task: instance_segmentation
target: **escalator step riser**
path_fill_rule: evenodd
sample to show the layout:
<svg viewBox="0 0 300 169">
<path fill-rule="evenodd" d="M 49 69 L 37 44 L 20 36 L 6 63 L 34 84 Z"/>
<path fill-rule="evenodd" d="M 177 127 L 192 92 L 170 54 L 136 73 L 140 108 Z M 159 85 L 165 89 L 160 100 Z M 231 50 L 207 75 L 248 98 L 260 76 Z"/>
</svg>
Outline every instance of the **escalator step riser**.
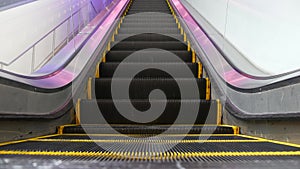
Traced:
<svg viewBox="0 0 300 169">
<path fill-rule="evenodd" d="M 106 61 L 107 63 L 112 62 L 120 62 L 125 61 L 123 60 L 129 56 L 130 56 L 134 55 L 134 58 L 127 61 L 136 63 L 140 62 L 159 63 L 171 62 L 175 62 L 174 56 L 166 55 L 165 52 L 161 51 L 139 51 L 138 55 L 135 55 L 133 54 L 136 52 L 132 51 L 111 51 L 106 54 Z M 185 62 L 192 62 L 192 59 L 191 52 L 185 51 L 169 51 L 167 52 L 172 52 L 174 55 L 180 59 Z M 164 57 L 160 57 L 161 55 L 165 55 Z"/>
<path fill-rule="evenodd" d="M 81 124 L 107 124 L 105 123 L 114 124 L 141 124 L 146 125 L 153 124 L 157 125 L 162 124 L 174 124 L 175 120 L 177 124 L 203 124 L 212 122 L 216 123 L 214 119 L 208 118 L 209 111 L 216 112 L 217 106 L 216 101 L 194 100 L 171 100 L 167 101 L 159 100 L 152 100 L 150 105 L 149 100 L 132 100 L 128 101 L 120 100 L 82 100 L 80 106 L 80 114 Z M 123 116 L 124 111 L 122 115 L 115 106 L 116 105 L 123 107 L 127 107 L 132 105 L 134 107 L 126 109 L 125 115 L 126 114 L 131 117 L 141 114 L 135 111 L 146 111 L 152 107 L 164 107 L 163 111 L 154 113 L 161 113 L 152 121 L 147 121 L 147 123 L 137 123 L 139 121 L 131 120 Z M 182 115 L 177 119 L 181 107 L 185 107 L 185 109 L 189 109 L 191 112 L 180 112 L 186 114 Z M 104 119 L 99 117 L 100 111 Z M 196 112 L 194 111 L 192 115 L 191 110 L 196 110 Z M 144 129 L 147 130 L 147 127 L 144 126 Z M 200 107 L 196 107 L 198 103 Z M 152 113 L 150 111 L 146 113 Z"/>
<path fill-rule="evenodd" d="M 151 42 L 137 41 L 133 41 L 131 42 L 125 42 L 113 43 L 112 45 L 112 49 L 110 50 L 139 50 L 153 48 L 161 49 L 166 50 L 187 50 L 187 46 L 184 44 L 180 42 L 176 42 L 172 41 L 168 42 L 169 41 L 161 42 L 157 42 L 153 41 Z"/>
<path fill-rule="evenodd" d="M 194 76 L 189 78 L 197 78 L 198 76 L 198 64 L 196 63 L 183 64 L 179 63 L 179 64 L 174 63 L 164 64 L 160 64 L 148 62 L 149 63 L 122 63 L 122 70 L 127 70 L 125 71 L 133 72 L 136 70 L 144 70 L 142 74 L 137 77 L 142 78 L 172 78 L 170 75 L 165 72 L 159 70 L 168 70 L 172 72 L 178 72 L 177 78 L 187 78 L 189 74 L 183 73 L 182 69 L 183 70 L 187 70 L 184 68 L 189 68 L 191 72 L 188 72 Z M 103 78 L 111 78 L 113 77 L 115 72 L 119 65 L 119 63 L 101 63 L 99 66 L 100 73 L 100 77 Z M 131 74 L 123 74 L 123 76 L 121 76 L 115 75 L 116 78 L 131 78 Z M 158 70 L 156 69 L 150 69 L 147 67 L 153 67 L 162 68 Z M 148 68 L 148 71 L 143 69 Z M 180 70 L 182 71 L 177 71 Z"/>
<path fill-rule="evenodd" d="M 150 92 L 155 89 L 159 89 L 163 91 L 168 99 L 200 99 L 206 99 L 206 79 L 200 78 L 202 79 L 161 79 L 163 78 L 155 79 L 133 79 L 114 79 L 114 83 L 116 87 L 120 88 L 129 83 L 129 95 L 131 99 L 148 99 Z M 94 79 L 95 83 L 95 95 L 97 99 L 112 99 L 112 94 L 111 92 L 112 88 L 111 84 L 113 79 L 107 78 L 98 78 Z M 195 90 L 193 94 L 187 96 L 184 98 L 180 91 L 178 84 L 181 84 L 186 89 L 185 94 L 192 91 L 187 91 L 193 89 L 195 82 L 198 86 L 199 95 L 195 95 Z M 116 99 L 127 99 L 128 95 L 126 96 L 119 96 L 122 98 L 113 98 Z M 164 98 L 155 98 L 158 99 L 166 99 Z M 114 89 L 114 91 L 118 91 L 118 89 Z"/>
</svg>

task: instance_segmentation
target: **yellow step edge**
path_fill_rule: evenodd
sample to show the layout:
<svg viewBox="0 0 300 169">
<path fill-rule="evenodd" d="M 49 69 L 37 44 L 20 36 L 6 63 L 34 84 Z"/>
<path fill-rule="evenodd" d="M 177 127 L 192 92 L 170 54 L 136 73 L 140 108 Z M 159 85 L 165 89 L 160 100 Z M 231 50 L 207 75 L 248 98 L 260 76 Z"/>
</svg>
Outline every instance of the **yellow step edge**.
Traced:
<svg viewBox="0 0 300 169">
<path fill-rule="evenodd" d="M 247 138 L 256 139 L 258 140 L 270 142 L 276 144 L 284 145 L 293 147 L 300 148 L 300 145 L 298 144 L 291 143 L 280 141 L 273 140 L 269 139 L 261 138 L 259 137 L 246 135 L 240 134 L 239 136 Z"/>
<path fill-rule="evenodd" d="M 80 123 L 80 107 L 81 99 L 78 99 L 76 105 L 76 125 L 79 125 Z"/>
<path fill-rule="evenodd" d="M 92 98 L 92 78 L 90 77 L 88 78 L 87 89 L 87 99 L 91 100 Z"/>
<path fill-rule="evenodd" d="M 196 61 L 196 53 L 194 49 L 192 49 L 192 63 L 195 63 Z"/>
<path fill-rule="evenodd" d="M 110 51 L 111 47 L 111 42 L 109 41 L 107 45 L 107 51 Z"/>
<path fill-rule="evenodd" d="M 191 49 L 191 44 L 189 40 L 187 43 L 187 51 L 189 51 L 190 53 Z"/>
<path fill-rule="evenodd" d="M 211 98 L 211 85 L 210 87 L 211 84 L 209 78 L 206 78 L 206 100 L 210 100 Z"/>
<path fill-rule="evenodd" d="M 215 100 L 217 101 L 217 125 L 221 125 L 222 123 L 222 105 L 219 99 Z"/>
<path fill-rule="evenodd" d="M 222 124 L 223 125 L 209 124 L 195 124 L 191 125 L 187 124 L 178 124 L 174 125 L 166 124 L 158 124 L 154 126 L 170 126 L 174 127 L 179 126 L 190 126 L 188 127 L 197 126 L 195 127 L 200 126 L 213 126 L 224 127 L 228 127 L 232 128 L 237 126 Z M 85 124 L 83 125 L 90 126 L 114 126 L 112 127 L 117 126 L 126 126 L 129 124 L 110 124 L 112 125 L 104 124 Z M 64 125 L 65 127 L 80 126 L 79 124 L 67 124 L 69 125 Z M 143 126 L 145 125 L 139 124 L 130 124 L 130 126 Z"/>
<path fill-rule="evenodd" d="M 198 61 L 198 77 L 199 79 L 202 78 L 203 70 L 203 66 L 200 61 L 199 63 Z"/>
<path fill-rule="evenodd" d="M 61 135 L 62 133 L 63 135 L 63 130 L 65 126 L 58 126 L 57 129 L 57 134 Z M 76 122 L 77 120 L 77 114 L 76 116 Z"/>
<path fill-rule="evenodd" d="M 100 66 L 101 62 L 98 62 L 96 65 L 95 78 L 100 78 Z"/>
<path fill-rule="evenodd" d="M 160 137 L 183 137 L 187 136 L 194 137 L 215 137 L 238 136 L 234 134 L 161 134 Z M 94 137 L 101 136 L 112 136 L 117 137 L 132 136 L 136 136 L 134 137 L 141 136 L 145 136 L 154 135 L 152 134 L 82 134 L 70 133 L 66 133 L 64 134 L 60 134 L 63 136 L 96 136 Z"/>
<path fill-rule="evenodd" d="M 116 27 L 115 31 L 115 35 L 118 35 L 118 29 Z"/>
<path fill-rule="evenodd" d="M 106 61 L 106 52 L 105 50 L 102 54 L 102 57 L 101 62 L 105 63 Z"/>
<path fill-rule="evenodd" d="M 115 40 L 115 35 L 113 34 L 111 38 L 111 42 L 114 42 Z"/>
</svg>

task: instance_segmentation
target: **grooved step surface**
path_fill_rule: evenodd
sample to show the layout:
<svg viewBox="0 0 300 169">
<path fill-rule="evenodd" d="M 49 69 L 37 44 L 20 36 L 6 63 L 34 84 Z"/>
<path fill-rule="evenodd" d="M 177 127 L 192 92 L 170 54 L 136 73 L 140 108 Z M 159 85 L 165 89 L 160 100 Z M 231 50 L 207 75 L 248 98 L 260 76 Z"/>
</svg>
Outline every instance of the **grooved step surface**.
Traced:
<svg viewBox="0 0 300 169">
<path fill-rule="evenodd" d="M 172 41 L 168 42 L 164 41 L 153 41 L 149 42 L 141 41 L 134 41 L 130 42 L 124 41 L 126 42 L 121 41 L 121 42 L 114 44 L 113 42 L 111 51 L 116 50 L 141 50 L 145 49 L 154 48 L 166 50 L 187 50 L 187 46 L 184 44 L 180 42 Z M 169 33 L 167 30 L 165 33 Z M 140 33 L 144 33 L 143 31 Z"/>
<path fill-rule="evenodd" d="M 186 63 L 188 64 L 182 63 L 155 63 L 151 62 L 147 63 L 146 62 L 144 63 L 122 63 L 120 66 L 119 63 L 102 63 L 99 65 L 100 75 L 101 78 L 113 78 L 111 77 L 120 78 L 135 78 L 133 77 L 140 78 L 185 78 L 190 76 L 190 78 L 197 78 L 198 74 L 198 64 L 196 63 Z M 129 72 L 135 72 L 135 69 L 139 71 L 144 69 L 146 70 L 142 71 L 137 75 L 132 74 L 128 73 L 127 74 L 123 71 L 121 70 L 125 70 Z M 176 77 L 172 77 L 169 73 L 166 72 L 176 72 Z M 119 69 L 118 73 L 114 74 L 117 68 L 118 69 Z M 186 69 L 186 72 L 182 71 Z M 147 57 L 148 59 L 152 57 Z M 165 69 L 167 71 L 162 71 Z"/>
<path fill-rule="evenodd" d="M 212 125 L 202 126 L 196 126 L 182 125 L 178 126 L 178 125 L 174 126 L 168 125 L 126 125 L 122 124 L 118 125 L 112 125 L 109 127 L 106 125 L 98 125 L 82 124 L 82 126 L 65 126 L 63 129 L 63 133 L 68 134 L 85 134 L 87 130 L 88 134 L 113 134 L 115 135 L 120 133 L 125 134 L 130 136 L 131 134 L 146 135 L 152 135 L 156 136 L 158 134 L 171 134 L 171 136 L 175 134 L 197 134 L 200 136 L 200 134 L 233 134 L 234 132 L 234 128 L 227 126 L 216 126 Z"/>
<path fill-rule="evenodd" d="M 112 100 L 108 99 L 104 100 L 102 99 L 100 100 L 82 100 L 80 108 L 80 115 L 81 123 L 86 124 L 107 124 L 105 123 L 114 124 L 128 124 L 126 129 L 130 128 L 130 124 L 139 124 L 135 121 L 139 116 L 142 120 L 144 116 L 147 117 L 145 113 L 151 114 L 149 118 L 157 117 L 147 124 L 174 124 L 172 123 L 181 124 L 216 124 L 216 118 L 214 114 L 217 110 L 217 104 L 215 101 L 197 100 L 151 100 L 150 103 L 148 99 L 140 100 L 134 99 L 130 100 Z M 141 115 L 142 111 L 144 114 L 142 118 Z M 123 117 L 125 113 L 128 117 Z M 163 108 L 159 110 L 155 110 L 158 108 Z M 147 125 L 143 127 L 147 129 Z M 209 129 L 215 129 L 214 127 Z M 154 130 L 152 132 L 156 133 Z"/>
<path fill-rule="evenodd" d="M 97 99 L 112 99 L 112 90 L 117 91 L 121 89 L 128 90 L 125 86 L 129 86 L 129 91 L 123 94 L 121 94 L 113 98 L 114 99 L 148 99 L 151 92 L 158 89 L 163 91 L 164 95 L 160 94 L 153 95 L 153 99 L 195 99 L 206 99 L 206 79 L 203 78 L 199 79 L 181 79 L 159 78 L 145 78 L 123 79 L 99 78 L 95 78 L 95 94 Z M 182 89 L 186 93 L 181 93 L 180 86 L 183 86 Z M 195 94 L 197 91 L 197 86 L 199 94 Z M 112 81 L 115 84 L 112 88 Z"/>
<path fill-rule="evenodd" d="M 122 40 L 123 41 L 183 41 L 183 37 L 179 34 L 169 34 L 171 33 L 165 34 L 147 33 L 137 34 L 139 35 L 135 34 L 131 33 L 132 34 L 119 34 L 115 36 L 115 39 L 117 42 Z"/>
<path fill-rule="evenodd" d="M 151 50 L 147 49 L 149 50 L 144 50 L 136 52 L 134 51 L 111 51 L 107 53 L 106 58 L 106 63 L 109 62 L 128 62 L 143 63 L 147 62 L 150 63 L 167 63 L 167 62 L 171 63 L 178 62 L 179 59 L 184 62 L 192 62 L 192 59 L 191 52 L 185 51 L 171 51 Z M 130 56 L 131 58 L 129 59 L 125 59 Z"/>
<path fill-rule="evenodd" d="M 70 152 L 75 150 L 77 152 L 110 152 L 106 149 L 111 149 L 115 152 L 122 153 L 122 154 L 126 152 L 132 154 L 137 157 L 145 157 L 147 151 L 148 157 L 150 153 L 154 155 L 161 153 L 166 153 L 170 152 L 175 153 L 202 153 L 204 157 L 206 152 L 211 152 L 213 155 L 213 152 L 222 152 L 226 154 L 227 151 L 230 157 L 230 153 L 237 152 L 278 152 L 282 151 L 289 152 L 300 152 L 300 148 L 291 147 L 267 142 L 239 142 L 235 143 L 229 142 L 218 142 L 186 143 L 159 142 L 157 139 L 155 143 L 148 140 L 144 140 L 138 139 L 136 141 L 128 139 L 128 141 L 120 142 L 115 141 L 103 142 L 97 144 L 97 142 L 75 142 L 45 141 L 30 141 L 13 145 L 9 145 L 0 147 L 0 152 L 9 150 L 12 151 L 55 151 Z M 163 155 L 166 158 L 172 158 L 172 155 Z M 215 153 L 217 157 L 217 155 L 221 156 L 221 153 Z M 201 154 L 195 154 L 195 156 L 201 156 Z M 130 154 L 126 157 L 129 158 Z M 120 153 L 120 158 L 122 157 Z"/>
</svg>

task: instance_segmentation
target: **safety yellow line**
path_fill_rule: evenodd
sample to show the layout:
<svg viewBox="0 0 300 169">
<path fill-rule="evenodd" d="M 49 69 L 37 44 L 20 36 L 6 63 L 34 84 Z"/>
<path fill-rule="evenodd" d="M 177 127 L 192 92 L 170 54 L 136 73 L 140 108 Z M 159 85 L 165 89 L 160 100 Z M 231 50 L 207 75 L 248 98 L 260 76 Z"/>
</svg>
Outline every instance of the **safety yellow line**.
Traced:
<svg viewBox="0 0 300 169">
<path fill-rule="evenodd" d="M 184 144 L 191 143 L 242 143 L 261 142 L 267 142 L 269 141 L 253 140 L 162 140 L 151 140 L 145 139 L 147 140 L 139 139 L 132 139 L 134 140 L 127 139 L 123 139 L 119 140 L 115 139 L 114 140 L 106 139 L 99 139 L 95 140 L 87 139 L 48 139 L 44 138 L 46 139 L 31 139 L 28 141 L 47 142 L 66 142 L 85 143 L 95 142 L 104 143 L 153 143 L 157 144 L 176 143 L 186 143 Z"/>
<path fill-rule="evenodd" d="M 196 54 L 194 49 L 192 49 L 192 63 L 195 63 L 196 61 Z"/>
<path fill-rule="evenodd" d="M 104 51 L 102 55 L 102 60 L 101 60 L 104 64 L 106 61 L 106 51 Z"/>
<path fill-rule="evenodd" d="M 215 137 L 220 137 L 225 136 L 223 137 L 230 136 L 238 136 L 234 134 L 160 134 L 159 137 L 185 137 L 183 136 L 192 137 L 204 137 L 208 136 Z M 70 133 L 67 133 L 63 134 L 60 135 L 64 136 L 114 136 L 118 137 L 131 136 L 156 136 L 156 134 L 82 134 Z"/>
<path fill-rule="evenodd" d="M 95 78 L 100 78 L 100 66 L 101 62 L 98 62 L 96 65 Z"/>
<path fill-rule="evenodd" d="M 203 68 L 201 63 L 199 61 L 198 63 L 198 78 L 200 79 L 202 76 L 202 72 Z"/>
<path fill-rule="evenodd" d="M 115 35 L 113 34 L 111 38 L 111 41 L 114 42 L 115 40 Z M 119 27 L 120 27 L 121 22 L 120 21 Z M 121 28 L 119 28 L 119 29 L 120 29 Z"/>
<path fill-rule="evenodd" d="M 284 145 L 293 147 L 300 148 L 300 145 L 292 143 L 285 142 L 272 140 L 258 137 L 246 135 L 242 135 L 243 134 L 239 135 L 239 136 L 247 138 L 256 139 L 262 141 L 267 141 L 271 143 Z"/>
<path fill-rule="evenodd" d="M 262 140 L 263 140 L 265 139 L 257 137 L 241 134 L 238 135 L 245 138 L 253 139 Z"/>
<path fill-rule="evenodd" d="M 57 134 L 63 134 L 63 130 L 65 126 L 58 126 L 57 129 Z M 77 118 L 76 116 L 76 120 L 77 122 Z"/>
<path fill-rule="evenodd" d="M 149 159 L 157 160 L 164 159 L 176 159 L 181 158 L 204 157 L 214 157 L 219 156 L 223 157 L 230 156 L 300 156 L 300 151 L 289 151 L 267 152 L 263 152 L 265 151 L 257 152 L 202 152 L 80 152 L 72 151 L 74 152 L 68 151 L 0 151 L 1 156 L 2 155 L 30 155 L 53 156 L 74 156 L 97 157 L 104 157 L 118 159 L 138 159 L 142 160 Z"/>
<path fill-rule="evenodd" d="M 76 111 L 75 109 L 76 113 L 76 125 L 79 125 L 80 123 L 80 105 L 81 101 L 82 100 L 78 99 L 76 105 Z M 66 127 L 66 126 L 67 125 L 63 126 Z"/>
<path fill-rule="evenodd" d="M 174 127 L 179 126 L 184 126 L 188 127 L 197 126 L 195 127 L 200 126 L 198 127 L 203 126 L 203 127 L 207 126 L 224 127 L 228 127 L 232 128 L 237 126 L 222 124 L 223 125 L 209 124 L 193 124 L 195 125 L 181 124 L 172 125 L 164 124 L 160 124 L 158 125 L 153 125 L 156 126 L 170 126 Z M 117 126 L 128 126 L 128 124 L 114 124 L 110 125 L 106 124 L 84 124 L 82 125 L 89 126 L 114 126 L 112 127 Z M 66 127 L 81 126 L 78 124 L 69 124 L 67 125 L 63 125 Z M 130 126 L 143 126 L 145 125 L 135 124 L 130 124 Z"/>
<path fill-rule="evenodd" d="M 209 78 L 206 78 L 206 100 L 210 100 L 211 98 L 211 93 L 210 84 L 211 86 Z"/>
<path fill-rule="evenodd" d="M 111 42 L 109 41 L 107 45 L 107 51 L 110 51 L 111 47 Z M 116 29 L 116 34 L 118 34 L 118 29 Z"/>
<path fill-rule="evenodd" d="M 187 43 L 187 51 L 191 51 L 191 45 L 189 40 Z"/>
<path fill-rule="evenodd" d="M 222 107 L 221 103 L 219 99 L 215 100 L 217 101 L 217 125 L 221 125 L 222 123 Z"/>
</svg>

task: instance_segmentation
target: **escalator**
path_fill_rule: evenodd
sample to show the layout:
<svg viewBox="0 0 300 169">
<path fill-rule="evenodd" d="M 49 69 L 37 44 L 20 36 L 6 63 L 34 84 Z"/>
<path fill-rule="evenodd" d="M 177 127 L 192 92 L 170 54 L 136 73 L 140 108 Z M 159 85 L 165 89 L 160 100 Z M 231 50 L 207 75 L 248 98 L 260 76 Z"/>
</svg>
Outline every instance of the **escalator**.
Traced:
<svg viewBox="0 0 300 169">
<path fill-rule="evenodd" d="M 160 0 L 131 0 L 123 16 L 116 24 L 116 28 L 108 45 L 104 56 L 97 65 L 95 76 L 89 78 L 87 88 L 87 98 L 79 99 L 76 106 L 76 124 L 72 124 L 58 127 L 57 134 L 18 141 L 0 144 L 0 157 L 14 161 L 18 164 L 22 162 L 27 163 L 31 160 L 42 160 L 51 163 L 56 160 L 62 160 L 68 162 L 75 160 L 80 161 L 84 164 L 91 164 L 96 161 L 101 162 L 160 162 L 175 167 L 177 162 L 194 162 L 195 166 L 199 162 L 244 162 L 263 161 L 274 162 L 278 160 L 300 160 L 300 146 L 240 134 L 238 126 L 222 125 L 222 109 L 220 101 L 211 94 L 210 81 L 185 32 L 168 1 Z M 187 88 L 187 94 L 182 93 L 182 86 Z M 160 114 L 154 116 L 156 110 L 162 110 Z M 123 168 L 121 163 L 117 163 L 115 167 Z M 153 120 L 148 120 L 142 116 L 153 118 Z M 121 90 L 114 93 L 112 89 Z M 88 168 L 94 165 L 83 165 Z M 159 109 L 151 109 L 155 106 Z M 125 114 L 121 112 L 126 109 Z"/>
</svg>

